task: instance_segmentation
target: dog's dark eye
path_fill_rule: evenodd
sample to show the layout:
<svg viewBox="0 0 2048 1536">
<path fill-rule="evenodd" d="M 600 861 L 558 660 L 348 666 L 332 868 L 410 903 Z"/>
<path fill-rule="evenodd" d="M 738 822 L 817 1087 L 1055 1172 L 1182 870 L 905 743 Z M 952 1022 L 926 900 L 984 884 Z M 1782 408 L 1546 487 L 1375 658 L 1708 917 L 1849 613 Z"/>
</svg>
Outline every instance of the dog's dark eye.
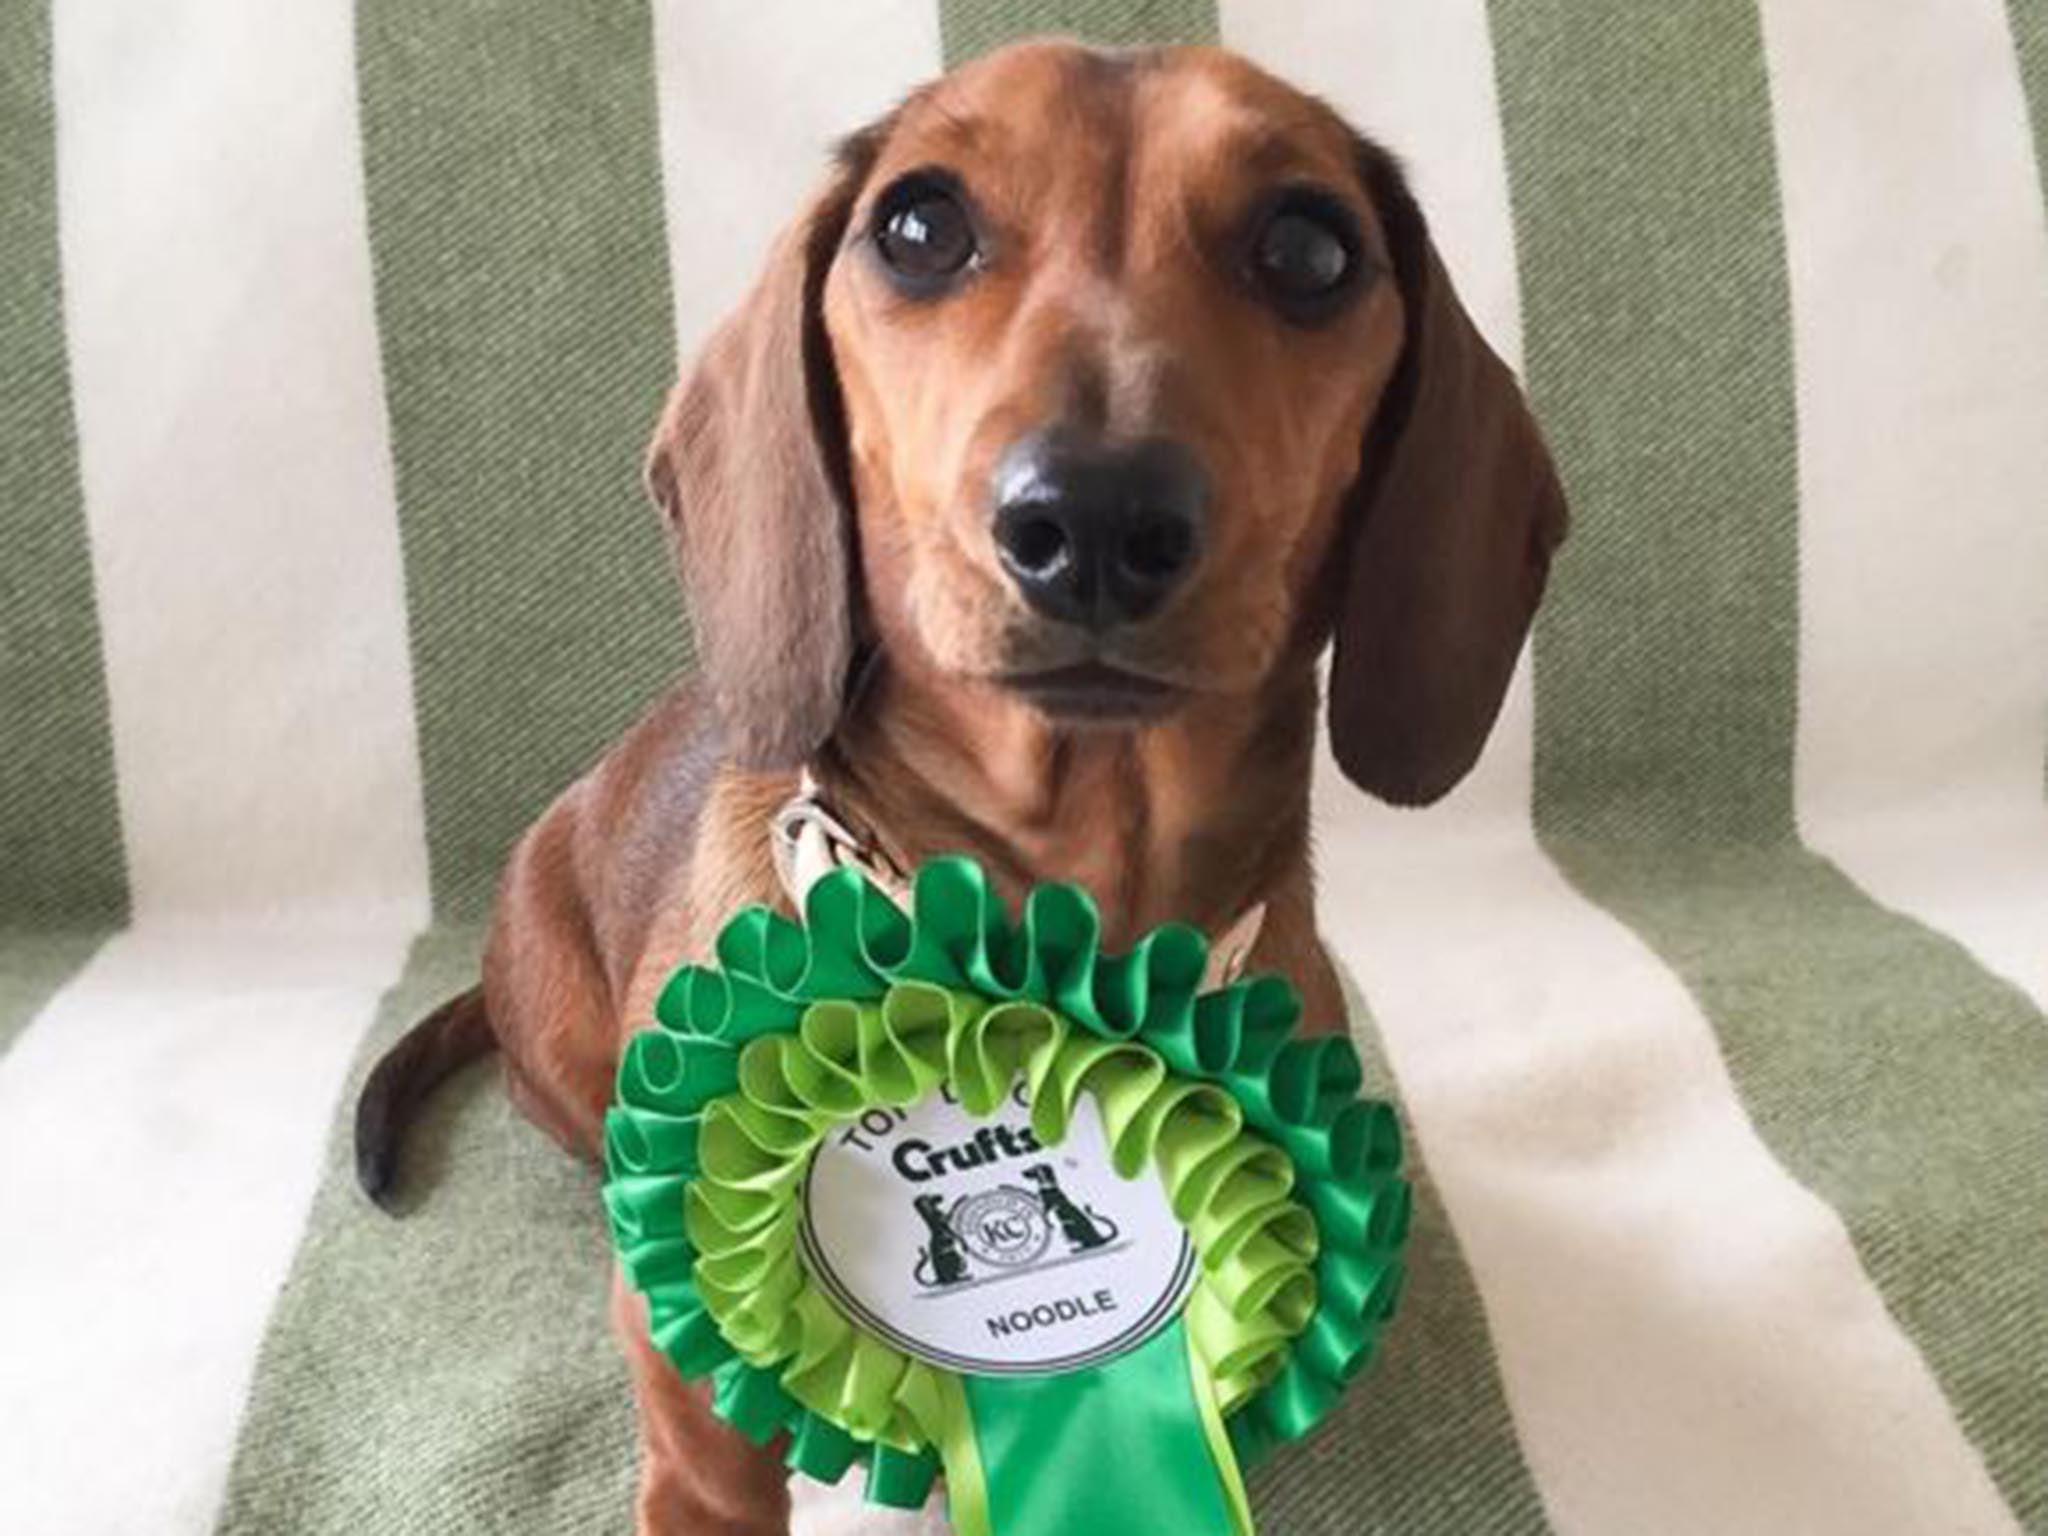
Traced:
<svg viewBox="0 0 2048 1536">
<path fill-rule="evenodd" d="M 1332 310 L 1351 290 L 1361 265 L 1357 228 L 1350 214 L 1337 201 L 1319 193 L 1295 192 L 1283 196 L 1264 216 L 1252 236 L 1249 260 L 1251 276 L 1262 293 L 1288 318 L 1310 323 Z"/>
<path fill-rule="evenodd" d="M 973 223 L 957 192 L 943 182 L 928 176 L 911 176 L 889 190 L 878 205 L 873 241 L 888 269 L 914 292 L 930 292 L 969 268 L 979 254 Z"/>
</svg>

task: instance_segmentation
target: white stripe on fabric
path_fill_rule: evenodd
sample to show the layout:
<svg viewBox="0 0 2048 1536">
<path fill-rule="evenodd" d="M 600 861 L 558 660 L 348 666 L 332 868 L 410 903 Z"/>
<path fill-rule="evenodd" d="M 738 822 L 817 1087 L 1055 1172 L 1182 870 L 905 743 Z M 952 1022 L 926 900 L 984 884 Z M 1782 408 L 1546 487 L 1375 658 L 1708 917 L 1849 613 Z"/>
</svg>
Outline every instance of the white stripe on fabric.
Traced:
<svg viewBox="0 0 2048 1536">
<path fill-rule="evenodd" d="M 2041 793 L 2048 702 L 2048 245 L 2023 93 L 2003 0 L 1762 0 L 1792 291 L 1800 440 L 1801 672 L 1797 789 L 1804 836 L 1874 897 L 1946 933 L 2048 1008 L 2048 810 Z"/>
<path fill-rule="evenodd" d="M 686 364 L 755 278 L 777 232 L 796 215 L 827 175 L 832 147 L 845 133 L 881 115 L 943 66 L 937 6 L 930 0 L 857 0 L 810 8 L 796 26 L 785 11 L 753 0 L 654 0 L 653 15 L 666 220 L 678 353 Z M 941 1495 L 922 1513 L 891 1512 L 865 1504 L 856 1481 L 834 1489 L 800 1477 L 793 1484 L 795 1536 L 944 1536 Z M 772 83 L 774 95 L 749 112 L 732 111 L 737 81 Z"/>
<path fill-rule="evenodd" d="M 135 917 L 308 916 L 354 924 L 375 908 L 400 921 L 425 918 L 426 858 L 397 518 L 374 314 L 358 136 L 350 4 L 335 0 L 282 7 L 263 0 L 55 0 L 53 34 L 60 233 L 68 340 Z"/>
<path fill-rule="evenodd" d="M 1424 1154 L 1455 1222 L 1486 1306 L 1516 1427 L 1549 1514 L 1564 1533 L 1892 1532 L 2016 1530 L 1923 1362 L 1884 1310 L 1834 1212 L 1787 1175 L 1754 1134 L 1707 1022 L 1674 976 L 1625 927 L 1576 894 L 1536 845 L 1531 827 L 1532 712 L 1527 661 L 1477 774 L 1439 810 L 1417 816 L 1366 804 L 1323 755 L 1317 789 L 1321 923 L 1369 996 Z M 1476 0 L 1420 5 L 1339 0 L 1274 8 L 1245 1 L 1224 6 L 1225 38 L 1328 98 L 1408 158 L 1424 199 L 1503 162 L 1484 7 Z M 1496 169 L 1486 208 L 1436 210 L 1447 259 L 1513 357 L 1498 298 L 1516 292 L 1505 182 Z"/>
<path fill-rule="evenodd" d="M 256 0 L 56 0 L 52 12 L 60 240 L 70 358 L 136 927 L 110 943 L 52 999 L 0 1064 L 0 1460 L 0 1530 L 197 1533 L 211 1528 L 269 1308 L 300 1239 L 348 1063 L 429 904 L 398 529 L 371 286 L 356 107 L 352 7 L 343 0 L 282 8 Z"/>
<path fill-rule="evenodd" d="M 678 350 L 688 360 L 754 279 L 777 232 L 824 181 L 833 147 L 847 132 L 887 112 L 912 88 L 940 72 L 942 56 L 937 5 L 931 0 L 852 0 L 809 8 L 798 26 L 786 11 L 758 0 L 654 0 L 653 14 L 666 214 Z M 753 111 L 735 111 L 737 81 L 773 86 Z"/>
<path fill-rule="evenodd" d="M 182 1536 L 211 1530 L 270 1307 L 292 1261 L 321 1171 L 336 1090 L 381 994 L 399 975 L 408 939 L 403 929 L 348 937 L 162 923 L 115 938 L 52 1000 L 0 1064 L 0 1383 L 0 1530 L 98 1536 Z"/>
</svg>

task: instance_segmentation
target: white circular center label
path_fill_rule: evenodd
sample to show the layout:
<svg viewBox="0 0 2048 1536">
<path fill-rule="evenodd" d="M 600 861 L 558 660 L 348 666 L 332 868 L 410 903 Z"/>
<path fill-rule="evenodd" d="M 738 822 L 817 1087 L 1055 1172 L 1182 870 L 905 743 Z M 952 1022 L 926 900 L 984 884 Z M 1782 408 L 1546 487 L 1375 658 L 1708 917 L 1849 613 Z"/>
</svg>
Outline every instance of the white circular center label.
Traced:
<svg viewBox="0 0 2048 1536">
<path fill-rule="evenodd" d="M 1192 1244 L 1171 1211 L 1155 1171 L 1127 1181 L 1114 1172 L 1095 1099 L 1082 1094 L 1065 1142 L 1047 1149 L 1032 1135 L 1022 1083 L 993 1116 L 976 1121 L 947 1094 L 935 1094 L 908 1111 L 874 1110 L 825 1139 L 808 1169 L 801 1252 L 813 1277 L 852 1318 L 913 1356 L 963 1373 L 1048 1374 L 1088 1366 L 1142 1343 L 1180 1311 L 1196 1274 Z"/>
</svg>

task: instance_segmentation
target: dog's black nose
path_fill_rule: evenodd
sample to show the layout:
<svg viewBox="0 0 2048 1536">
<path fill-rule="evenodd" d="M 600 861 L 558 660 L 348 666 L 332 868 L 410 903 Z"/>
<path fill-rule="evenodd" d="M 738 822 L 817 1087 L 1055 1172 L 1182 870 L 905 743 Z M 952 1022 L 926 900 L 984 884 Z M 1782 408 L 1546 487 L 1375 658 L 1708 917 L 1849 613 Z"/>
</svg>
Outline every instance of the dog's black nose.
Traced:
<svg viewBox="0 0 2048 1536">
<path fill-rule="evenodd" d="M 1177 444 L 1160 438 L 1112 448 L 1055 431 L 1025 437 L 1004 453 L 994 473 L 994 538 L 1001 562 L 1029 604 L 1051 617 L 1099 629 L 1138 620 L 1153 612 L 1193 570 L 1200 553 L 1208 495 L 1207 480 L 1191 453 Z"/>
</svg>

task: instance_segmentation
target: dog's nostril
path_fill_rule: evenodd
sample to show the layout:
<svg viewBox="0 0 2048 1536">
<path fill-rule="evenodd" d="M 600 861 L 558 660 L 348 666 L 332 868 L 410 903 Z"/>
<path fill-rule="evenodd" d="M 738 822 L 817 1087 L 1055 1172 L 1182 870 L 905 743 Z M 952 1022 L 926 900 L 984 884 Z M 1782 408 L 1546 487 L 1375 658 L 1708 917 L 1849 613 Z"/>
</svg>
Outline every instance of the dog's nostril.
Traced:
<svg viewBox="0 0 2048 1536">
<path fill-rule="evenodd" d="M 1072 548 L 1068 533 L 1058 522 L 1047 516 L 1027 516 L 1005 521 L 1000 536 L 1002 545 L 1012 567 L 1023 574 L 1042 579 L 1058 574 L 1071 560 Z"/>
<path fill-rule="evenodd" d="M 1126 574 L 1142 581 L 1155 583 L 1170 580 L 1185 568 L 1193 554 L 1194 542 L 1193 528 L 1186 519 L 1170 515 L 1157 515 L 1141 519 L 1122 541 L 1118 553 L 1119 562 Z"/>
</svg>

